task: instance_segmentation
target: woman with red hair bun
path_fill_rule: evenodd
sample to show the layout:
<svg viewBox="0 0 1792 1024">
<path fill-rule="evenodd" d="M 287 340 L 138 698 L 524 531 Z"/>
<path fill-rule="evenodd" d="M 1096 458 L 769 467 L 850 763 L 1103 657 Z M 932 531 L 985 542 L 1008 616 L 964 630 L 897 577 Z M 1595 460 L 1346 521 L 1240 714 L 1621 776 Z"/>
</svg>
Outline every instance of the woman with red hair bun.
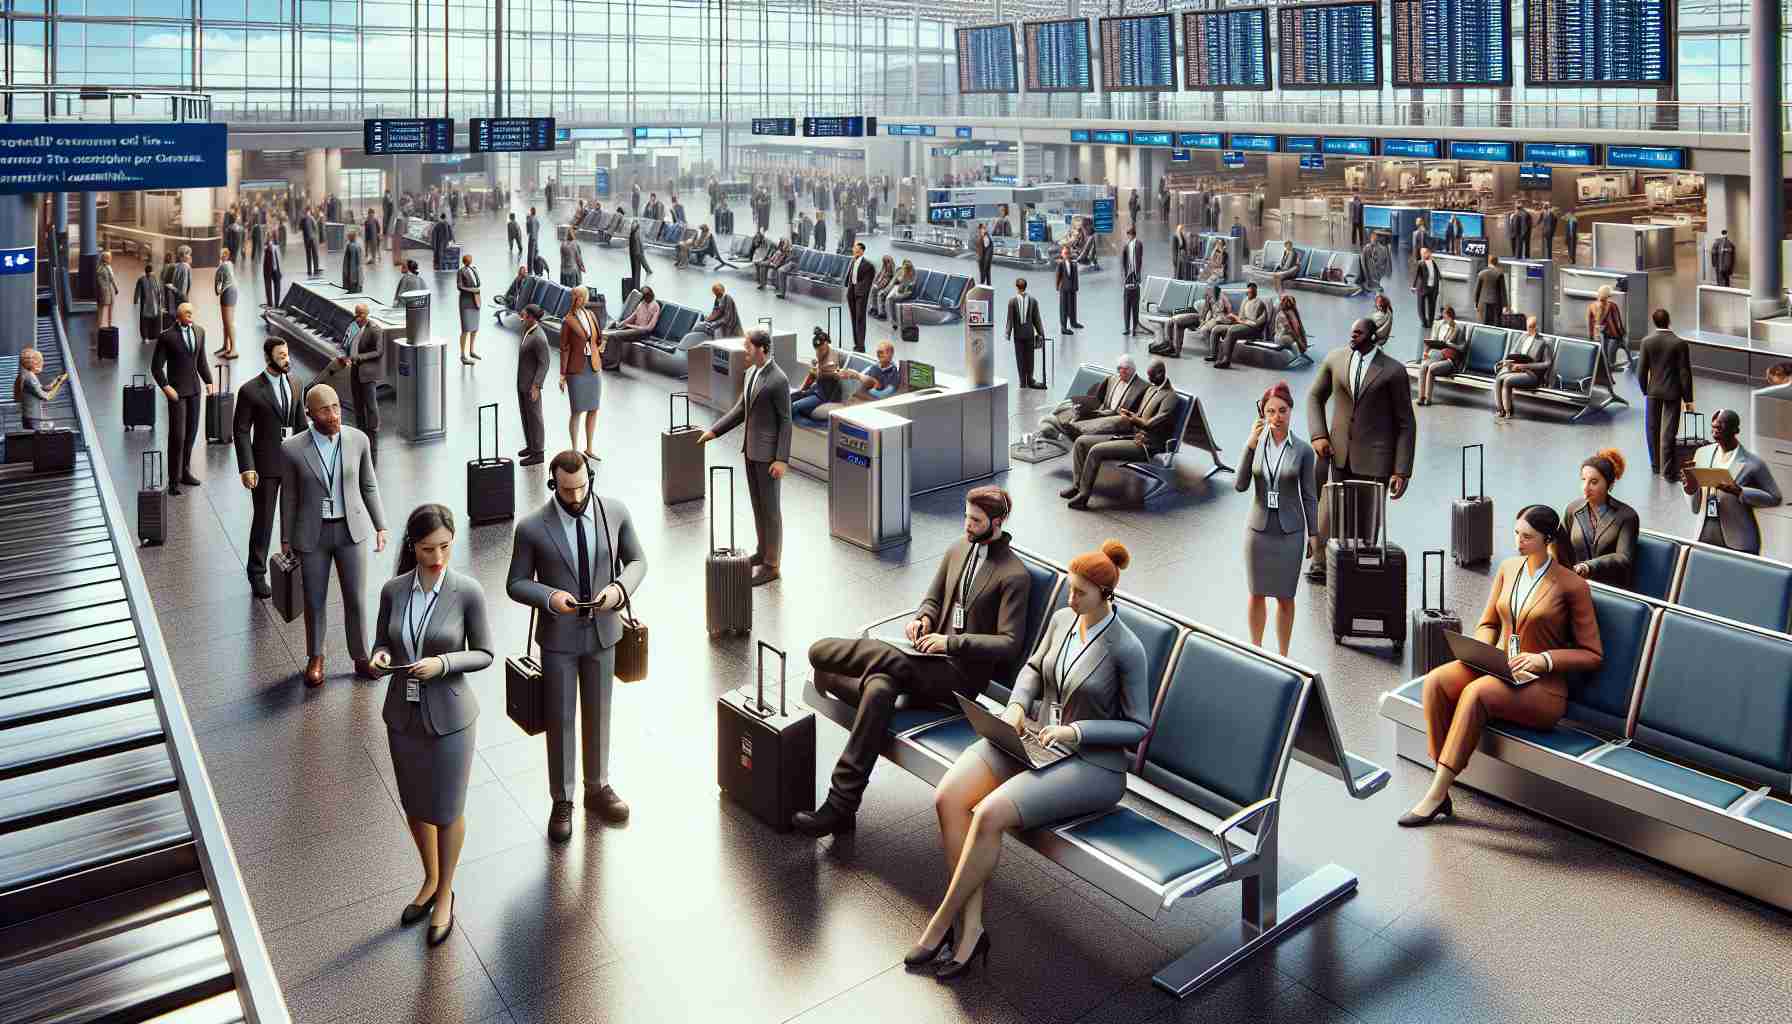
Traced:
<svg viewBox="0 0 1792 1024">
<path fill-rule="evenodd" d="M 1264 392 L 1258 403 L 1258 415 L 1234 480 L 1237 492 L 1252 491 L 1253 503 L 1247 522 L 1246 552 L 1249 592 L 1247 615 L 1252 643 L 1261 646 L 1267 617 L 1267 598 L 1276 598 L 1279 653 L 1288 654 L 1295 613 L 1295 600 L 1303 554 L 1319 559 L 1317 457 L 1311 445 L 1291 430 L 1292 396 L 1287 384 L 1279 381 Z"/>
<path fill-rule="evenodd" d="M 1580 473 L 1582 496 L 1568 504 L 1562 514 L 1563 534 L 1554 547 L 1554 558 L 1581 577 L 1629 590 L 1632 582 L 1640 518 L 1633 508 L 1611 495 L 1611 489 L 1622 476 L 1626 465 L 1625 457 L 1616 448 L 1605 448 L 1597 452 L 1582 463 Z"/>
</svg>

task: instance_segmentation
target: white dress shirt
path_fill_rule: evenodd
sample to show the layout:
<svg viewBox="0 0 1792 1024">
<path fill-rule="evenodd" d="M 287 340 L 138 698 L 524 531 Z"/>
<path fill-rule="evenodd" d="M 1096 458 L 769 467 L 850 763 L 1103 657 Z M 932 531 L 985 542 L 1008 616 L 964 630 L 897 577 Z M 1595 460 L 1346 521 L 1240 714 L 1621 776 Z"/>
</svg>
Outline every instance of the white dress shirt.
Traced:
<svg viewBox="0 0 1792 1024">
<path fill-rule="evenodd" d="M 436 575 L 434 585 L 425 590 L 421 570 L 413 571 L 413 583 L 408 604 L 405 624 L 402 631 L 405 649 L 409 662 L 413 663 L 421 659 L 422 642 L 439 597 L 446 570 Z"/>
<path fill-rule="evenodd" d="M 316 450 L 322 464 L 321 479 L 329 493 L 322 502 L 322 517 L 327 520 L 341 519 L 346 517 L 343 483 L 341 433 L 326 436 L 313 427 L 310 439 Z"/>
</svg>

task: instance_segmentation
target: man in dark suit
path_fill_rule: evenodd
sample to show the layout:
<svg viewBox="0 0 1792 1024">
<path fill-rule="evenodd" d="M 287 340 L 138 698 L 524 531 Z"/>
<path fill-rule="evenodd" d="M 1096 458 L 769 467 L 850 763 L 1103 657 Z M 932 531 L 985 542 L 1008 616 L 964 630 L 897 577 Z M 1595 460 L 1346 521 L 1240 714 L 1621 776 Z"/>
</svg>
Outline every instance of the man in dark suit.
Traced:
<svg viewBox="0 0 1792 1024">
<path fill-rule="evenodd" d="M 1540 208 L 1538 219 L 1539 231 L 1541 238 L 1541 258 L 1548 259 L 1553 259 L 1554 240 L 1558 221 L 1558 215 L 1556 210 L 1553 206 L 1545 205 Z"/>
<path fill-rule="evenodd" d="M 1072 448 L 1073 470 L 1071 485 L 1060 492 L 1060 496 L 1069 499 L 1068 508 L 1085 511 L 1102 465 L 1109 461 L 1132 462 L 1141 461 L 1166 450 L 1174 432 L 1179 396 L 1167 378 L 1167 368 L 1163 359 L 1157 357 L 1149 365 L 1147 375 L 1148 385 L 1136 413 L 1122 409 L 1116 413 L 1126 432 L 1118 435 L 1086 433 L 1076 438 Z"/>
<path fill-rule="evenodd" d="M 291 364 L 286 341 L 271 336 L 263 343 L 266 370 L 238 387 L 233 421 L 235 451 L 241 482 L 251 492 L 253 511 L 247 570 L 255 597 L 265 599 L 272 596 L 267 580 L 267 560 L 273 524 L 278 513 L 283 462 L 282 441 L 305 428 L 302 388 L 290 378 Z"/>
<path fill-rule="evenodd" d="M 743 448 L 750 502 L 754 512 L 757 548 L 751 559 L 754 587 L 778 579 L 782 548 L 781 481 L 787 470 L 792 433 L 791 398 L 787 375 L 771 358 L 772 332 L 760 325 L 745 333 L 748 368 L 740 397 L 732 409 L 699 437 L 704 444 L 744 424 Z"/>
<path fill-rule="evenodd" d="M 1129 336 L 1140 333 L 1139 318 L 1145 254 L 1142 242 L 1137 238 L 1136 226 L 1128 226 L 1126 235 L 1127 239 L 1121 251 L 1121 267 L 1123 275 L 1123 312 L 1122 325 L 1123 333 Z"/>
<path fill-rule="evenodd" d="M 349 293 L 358 293 L 363 286 L 363 267 L 364 257 L 363 250 L 357 230 L 349 229 L 343 255 L 342 272 L 342 288 Z"/>
<path fill-rule="evenodd" d="M 299 226 L 306 259 L 308 276 L 320 276 L 322 271 L 319 249 L 321 226 L 313 209 L 307 208 L 300 220 Z"/>
<path fill-rule="evenodd" d="M 521 466 L 539 465 L 545 458 L 545 431 L 541 395 L 553 357 L 545 330 L 541 323 L 546 313 L 539 304 L 529 303 L 522 311 L 524 330 L 519 350 L 516 382 L 525 443 L 518 453 Z"/>
<path fill-rule="evenodd" d="M 815 214 L 812 238 L 814 248 L 822 252 L 827 252 L 826 243 L 828 232 L 824 211 L 818 209 Z"/>
<path fill-rule="evenodd" d="M 1729 239 L 1727 229 L 1722 229 L 1719 238 L 1710 245 L 1710 258 L 1714 275 L 1718 286 L 1730 287 L 1736 261 L 1736 247 L 1733 241 Z"/>
<path fill-rule="evenodd" d="M 824 639 L 812 644 L 809 654 L 817 689 L 858 709 L 844 750 L 833 772 L 826 802 L 813 813 L 798 812 L 791 824 L 801 834 L 817 837 L 854 831 L 857 812 L 901 696 L 918 705 L 954 704 L 954 693 L 973 698 L 993 679 L 1009 680 L 1027 654 L 1025 633 L 1030 581 L 1026 567 L 1010 548 L 1010 536 L 1002 529 L 1011 513 L 1012 499 L 998 486 L 979 486 L 965 496 L 964 534 L 945 553 L 927 592 L 903 632 L 920 656 L 878 638 Z"/>
<path fill-rule="evenodd" d="M 1023 388 L 1044 390 L 1047 385 L 1034 376 L 1034 353 L 1043 337 L 1043 327 L 1038 302 L 1027 293 L 1027 280 L 1023 277 L 1016 280 L 1016 293 L 1008 305 L 1006 324 L 1006 334 L 1013 343 L 1018 374 Z"/>
<path fill-rule="evenodd" d="M 1069 335 L 1074 333 L 1074 329 L 1082 327 L 1077 316 L 1076 302 L 1079 285 L 1079 269 L 1068 245 L 1060 246 L 1060 252 L 1056 267 L 1056 288 L 1058 293 L 1061 334 Z"/>
<path fill-rule="evenodd" d="M 367 304 L 361 303 L 354 307 L 354 317 L 346 327 L 339 341 L 342 353 L 335 361 L 337 368 L 348 369 L 356 417 L 356 425 L 366 436 L 370 446 L 376 448 L 380 423 L 377 388 L 385 380 L 384 341 L 372 327 Z"/>
<path fill-rule="evenodd" d="M 1427 337 L 1437 314 L 1437 303 L 1441 280 L 1441 270 L 1436 264 L 1429 248 L 1418 249 L 1418 260 L 1414 268 L 1411 286 L 1417 298 L 1422 327 Z"/>
<path fill-rule="evenodd" d="M 1680 476 L 1675 444 L 1683 412 L 1694 411 L 1693 374 L 1688 343 L 1670 329 L 1670 318 L 1667 310 L 1658 308 L 1650 315 L 1654 328 L 1642 341 L 1637 367 L 1638 379 L 1645 395 L 1645 429 L 1652 471 L 1672 480 Z"/>
<path fill-rule="evenodd" d="M 177 309 L 180 304 L 189 301 L 192 285 L 191 251 L 190 246 L 182 245 L 177 248 L 175 260 L 168 268 L 168 279 L 166 283 L 166 300 L 164 308 L 168 310 Z"/>
<path fill-rule="evenodd" d="M 848 309 L 853 333 L 853 348 L 855 352 L 865 352 L 866 320 L 869 299 L 876 272 L 866 255 L 863 243 L 854 243 L 846 277 Z"/>
<path fill-rule="evenodd" d="M 1352 324 L 1349 347 L 1332 351 L 1320 362 L 1318 375 L 1309 391 L 1307 412 L 1316 456 L 1329 467 L 1332 481 L 1371 480 L 1387 484 L 1390 498 L 1397 500 L 1404 494 L 1412 472 L 1417 431 L 1405 366 L 1375 345 L 1373 322 L 1365 318 Z M 1319 533 L 1321 551 L 1329 532 L 1327 504 L 1321 503 Z M 1316 558 L 1307 578 L 1322 583 L 1326 577 L 1323 559 Z"/>
<path fill-rule="evenodd" d="M 167 456 L 168 490 L 171 495 L 180 495 L 180 485 L 197 486 L 202 482 L 192 474 L 190 466 L 191 452 L 199 432 L 201 396 L 217 393 L 207 360 L 204 328 L 193 323 L 193 306 L 183 302 L 177 309 L 175 323 L 158 337 L 151 361 L 151 376 L 168 401 L 168 452 Z"/>
<path fill-rule="evenodd" d="M 1480 322 L 1495 327 L 1502 326 L 1503 313 L 1509 306 L 1506 277 L 1499 265 L 1498 258 L 1490 253 L 1486 267 L 1478 274 L 1475 282 L 1472 302 L 1480 310 Z"/>
<path fill-rule="evenodd" d="M 1124 413 L 1137 412 L 1146 390 L 1145 383 L 1138 377 L 1133 357 L 1123 353 L 1117 360 L 1115 373 L 1092 384 L 1081 402 L 1073 399 L 1060 402 L 1049 415 L 1041 419 L 1038 432 L 1049 438 L 1060 438 L 1069 444 L 1085 433 L 1119 434 L 1125 429 L 1118 419 Z"/>
<path fill-rule="evenodd" d="M 280 249 L 277 245 L 267 244 L 262 249 L 262 273 L 264 289 L 264 306 L 275 306 L 280 303 L 282 292 L 282 263 Z"/>
<path fill-rule="evenodd" d="M 1425 218 L 1421 217 L 1417 219 L 1415 227 L 1409 236 L 1409 244 L 1412 262 L 1416 265 L 1420 258 L 1420 254 L 1432 248 L 1432 240 L 1427 227 Z"/>
<path fill-rule="evenodd" d="M 454 236 L 447 213 L 442 213 L 432 226 L 430 234 L 431 245 L 434 257 L 434 269 L 443 270 L 447 262 L 446 251 Z"/>
<path fill-rule="evenodd" d="M 1561 221 L 1564 235 L 1564 242 L 1567 250 L 1566 261 L 1568 265 L 1575 265 L 1577 258 L 1577 253 L 1579 229 L 1579 220 L 1574 211 L 1570 209 Z"/>
<path fill-rule="evenodd" d="M 1359 248 L 1365 243 L 1364 224 L 1364 203 L 1359 193 L 1352 193 L 1347 202 L 1347 214 L 1351 232 L 1351 246 Z"/>
<path fill-rule="evenodd" d="M 978 270 L 979 284 L 988 286 L 991 282 L 993 259 L 993 241 L 989 235 L 987 225 L 980 223 L 976 234 L 973 239 L 973 249 Z"/>
<path fill-rule="evenodd" d="M 539 245 L 540 221 L 535 207 L 531 207 L 525 220 L 525 225 L 527 237 L 527 261 L 532 264 L 535 257 L 539 255 Z"/>
</svg>

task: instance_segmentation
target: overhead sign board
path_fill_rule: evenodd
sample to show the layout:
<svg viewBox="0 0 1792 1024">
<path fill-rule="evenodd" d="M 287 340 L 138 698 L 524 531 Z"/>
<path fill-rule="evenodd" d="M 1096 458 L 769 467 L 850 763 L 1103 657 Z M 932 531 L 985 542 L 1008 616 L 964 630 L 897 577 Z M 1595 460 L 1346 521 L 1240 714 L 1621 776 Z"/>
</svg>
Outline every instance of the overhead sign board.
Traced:
<svg viewBox="0 0 1792 1024">
<path fill-rule="evenodd" d="M 227 183 L 225 123 L 190 124 L 44 124 L 14 123 L 0 125 L 0 194 L 71 191 L 99 191 L 222 186 Z"/>
<path fill-rule="evenodd" d="M 1140 146 L 1155 146 L 1168 147 L 1172 145 L 1172 133 L 1167 131 L 1146 131 L 1134 130 L 1133 135 L 1133 144 Z"/>
<path fill-rule="evenodd" d="M 868 137 L 877 135 L 877 122 L 876 117 L 854 116 L 842 117 L 806 117 L 802 119 L 802 136 L 817 138 L 836 137 Z"/>
<path fill-rule="evenodd" d="M 886 123 L 883 127 L 885 136 L 900 137 L 934 137 L 937 131 L 936 126 L 932 125 L 905 123 Z"/>
<path fill-rule="evenodd" d="M 1276 135 L 1254 134 L 1242 134 L 1234 133 L 1229 136 L 1229 148 L 1236 150 L 1259 152 L 1277 152 L 1279 140 Z"/>
<path fill-rule="evenodd" d="M 553 151 L 556 138 L 555 119 L 551 117 L 506 117 L 502 118 L 472 118 L 469 122 L 469 151 L 474 152 L 532 152 Z"/>
<path fill-rule="evenodd" d="M 380 118 L 364 120 L 364 152 L 369 155 L 445 154 L 453 152 L 454 122 L 453 118 Z"/>
<path fill-rule="evenodd" d="M 1423 159 L 1440 159 L 1442 154 L 1442 143 L 1435 139 L 1385 138 L 1381 140 L 1381 155 L 1387 157 L 1403 157 Z"/>
<path fill-rule="evenodd" d="M 1127 145 L 1131 144 L 1131 133 L 1127 130 L 1093 130 L 1091 134 L 1093 143 Z"/>
<path fill-rule="evenodd" d="M 1651 170 L 1685 170 L 1688 166 L 1688 150 L 1684 147 L 1670 147 L 1615 145 L 1605 146 L 1604 165 L 1609 167 Z"/>
<path fill-rule="evenodd" d="M 18 275 L 32 273 L 36 266 L 36 257 L 35 246 L 0 249 L 0 275 Z"/>
<path fill-rule="evenodd" d="M 1597 145 L 1589 143 L 1527 143 L 1523 144 L 1523 162 L 1580 166 L 1597 166 Z"/>
<path fill-rule="evenodd" d="M 756 135 L 783 136 L 796 136 L 796 120 L 792 118 L 753 118 L 751 122 L 751 134 Z"/>
<path fill-rule="evenodd" d="M 1219 150 L 1222 146 L 1222 134 L 1218 132 L 1178 132 L 1176 138 L 1176 145 L 1185 148 Z"/>
<path fill-rule="evenodd" d="M 1451 140 L 1448 144 L 1449 158 L 1503 162 L 1511 162 L 1516 160 L 1516 148 L 1514 143 L 1505 141 L 1473 141 Z"/>
</svg>

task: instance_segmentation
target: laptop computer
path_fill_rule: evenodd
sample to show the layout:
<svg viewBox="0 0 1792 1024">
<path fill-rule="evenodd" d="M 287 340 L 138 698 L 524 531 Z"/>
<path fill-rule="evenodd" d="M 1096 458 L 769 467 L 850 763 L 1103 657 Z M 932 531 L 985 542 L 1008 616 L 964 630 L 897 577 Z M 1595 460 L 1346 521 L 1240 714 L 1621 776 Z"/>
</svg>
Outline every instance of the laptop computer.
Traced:
<svg viewBox="0 0 1792 1024">
<path fill-rule="evenodd" d="M 905 631 L 910 618 L 903 618 L 881 624 L 872 631 L 869 638 L 884 642 L 905 654 L 916 657 L 950 657 L 944 652 L 925 652 L 918 649 L 908 638 Z"/>
<path fill-rule="evenodd" d="M 958 702 L 975 731 L 1010 756 L 1035 769 L 1045 768 L 1071 755 L 1070 751 L 1040 743 L 1031 732 L 1024 735 L 1018 733 L 1004 721 L 992 714 L 976 701 L 961 694 L 955 694 Z"/>
<path fill-rule="evenodd" d="M 1521 686 L 1535 680 L 1537 675 L 1526 672 L 1514 673 L 1510 667 L 1510 660 L 1506 653 L 1499 648 L 1458 632 L 1445 632 L 1444 636 L 1452 655 L 1457 659 L 1487 675 L 1499 678 L 1515 686 Z"/>
</svg>

